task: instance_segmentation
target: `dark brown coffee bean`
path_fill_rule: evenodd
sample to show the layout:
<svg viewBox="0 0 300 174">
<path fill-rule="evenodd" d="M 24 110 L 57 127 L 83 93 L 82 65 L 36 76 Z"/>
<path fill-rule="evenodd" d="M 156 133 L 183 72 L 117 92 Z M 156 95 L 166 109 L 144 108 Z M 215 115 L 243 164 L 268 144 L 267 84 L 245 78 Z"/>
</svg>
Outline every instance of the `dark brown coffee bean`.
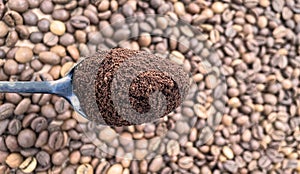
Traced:
<svg viewBox="0 0 300 174">
<path fill-rule="evenodd" d="M 8 6 L 10 9 L 21 13 L 26 11 L 28 9 L 29 5 L 27 0 L 21 0 L 19 1 L 8 1 Z"/>
<path fill-rule="evenodd" d="M 55 65 L 60 63 L 60 58 L 57 54 L 52 52 L 46 51 L 47 52 L 43 52 L 39 53 L 39 60 L 44 63 L 48 64 Z"/>
<path fill-rule="evenodd" d="M 37 117 L 32 121 L 31 126 L 31 128 L 36 132 L 38 133 L 46 129 L 47 129 L 48 123 L 46 119 L 47 118 L 41 117 Z"/>
<path fill-rule="evenodd" d="M 95 154 L 95 146 L 92 144 L 87 144 L 83 145 L 80 149 L 81 154 L 84 156 L 93 156 L 91 155 Z"/>
<path fill-rule="evenodd" d="M 5 143 L 7 147 L 11 152 L 15 152 L 20 150 L 20 148 L 18 144 L 17 138 L 15 136 L 9 135 L 8 135 L 5 140 Z"/>
<path fill-rule="evenodd" d="M 122 13 L 127 17 L 133 16 L 134 12 L 132 6 L 128 4 L 124 4 L 126 5 L 123 5 L 122 9 Z"/>
<path fill-rule="evenodd" d="M 22 14 L 24 21 L 24 23 L 27 25 L 32 26 L 36 26 L 38 21 L 38 17 L 37 16 L 34 12 L 30 11 L 26 11 L 28 12 L 23 13 L 23 16 Z"/>
<path fill-rule="evenodd" d="M 103 43 L 104 40 L 100 32 L 89 32 L 88 35 L 88 43 L 92 44 L 97 45 L 101 43 Z"/>
<path fill-rule="evenodd" d="M 39 7 L 39 6 L 42 1 L 40 0 L 27 0 L 29 4 L 30 9 L 31 8 L 35 8 Z"/>
<path fill-rule="evenodd" d="M 43 42 L 48 46 L 53 46 L 57 44 L 59 39 L 58 36 L 57 36 L 50 32 L 48 32 L 44 35 L 43 40 Z"/>
<path fill-rule="evenodd" d="M 30 34 L 27 27 L 23 25 L 17 25 L 19 26 L 15 26 L 17 27 L 15 28 L 17 32 L 18 33 L 20 38 L 23 39 L 28 39 L 28 38 Z"/>
<path fill-rule="evenodd" d="M 7 151 L 7 148 L 5 144 L 5 137 L 2 137 L 1 135 L 0 140 L 0 152 L 3 151 Z M 0 161 L 1 161 L 1 160 L 0 159 Z"/>
<path fill-rule="evenodd" d="M 41 43 L 38 43 L 34 46 L 33 51 L 35 54 L 40 54 L 42 52 L 48 51 L 49 49 L 46 45 Z M 36 60 L 38 59 L 34 59 L 33 61 Z"/>
<path fill-rule="evenodd" d="M 0 49 L 0 59 L 2 59 L 6 57 L 6 52 L 2 49 Z"/>
<path fill-rule="evenodd" d="M 79 29 L 83 29 L 87 27 L 89 24 L 90 26 L 90 22 L 88 18 L 84 16 L 73 16 L 70 20 L 71 25 L 75 28 Z"/>
<path fill-rule="evenodd" d="M 36 139 L 36 134 L 30 129 L 25 129 L 21 131 L 18 135 L 18 142 L 21 147 L 26 148 L 32 147 L 35 143 Z"/>
<path fill-rule="evenodd" d="M 70 17 L 70 15 L 68 11 L 64 9 L 56 9 L 58 10 L 54 10 L 52 13 L 52 18 L 55 20 L 63 21 L 67 21 Z"/>
<path fill-rule="evenodd" d="M 30 68 L 23 70 L 22 71 L 22 72 L 20 76 L 20 79 L 18 80 L 23 81 L 27 81 L 31 80 L 33 76 L 34 70 Z M 25 63 L 29 61 L 23 62 L 19 61 L 22 63 Z"/>
<path fill-rule="evenodd" d="M 48 146 L 54 150 L 58 150 L 62 148 L 63 148 L 64 138 L 64 137 L 63 133 L 59 131 L 56 131 L 52 133 L 51 134 L 48 141 Z"/>
<path fill-rule="evenodd" d="M 21 153 L 22 156 L 27 157 L 33 156 L 37 154 L 39 150 L 40 149 L 34 148 L 28 148 L 26 149 L 21 149 L 20 153 Z"/>
<path fill-rule="evenodd" d="M 12 120 L 11 120 L 8 126 L 8 130 L 10 134 L 15 135 L 17 135 L 21 129 L 22 128 L 22 124 L 21 124 L 20 120 L 14 119 Z"/>
<path fill-rule="evenodd" d="M 33 43 L 38 43 L 42 42 L 44 36 L 43 33 L 39 32 L 32 32 L 30 35 L 30 41 Z"/>
<path fill-rule="evenodd" d="M 67 111 L 69 107 L 69 105 L 67 101 L 63 98 L 61 98 L 55 102 L 55 109 L 57 112 L 57 113 L 61 114 Z"/>
<path fill-rule="evenodd" d="M 38 29 L 42 32 L 48 32 L 50 28 L 50 21 L 48 19 L 42 18 L 44 19 L 39 20 L 37 25 Z M 44 0 L 43 2 L 45 2 Z"/>
<path fill-rule="evenodd" d="M 3 18 L 4 21 L 8 26 L 13 27 L 18 25 L 22 25 L 23 23 L 23 19 L 22 17 L 18 12 L 14 11 L 9 11 L 7 12 L 6 12 Z"/>
<path fill-rule="evenodd" d="M 40 132 L 35 144 L 35 147 L 39 147 L 38 148 L 43 146 L 47 144 L 48 140 L 48 138 L 49 134 L 47 130 L 42 131 L 41 134 Z"/>
<path fill-rule="evenodd" d="M 96 13 L 88 9 L 86 10 L 84 10 L 84 16 L 86 16 L 92 24 L 96 24 L 95 25 L 99 23 L 99 21 L 98 17 Z"/>
<path fill-rule="evenodd" d="M 10 31 L 7 37 L 5 43 L 6 41 L 6 45 L 7 47 L 11 47 L 15 46 L 15 45 L 17 42 L 19 38 L 18 39 L 18 35 L 17 32 L 13 30 L 14 31 Z"/>
<path fill-rule="evenodd" d="M 4 119 L 8 118 L 13 115 L 13 114 L 15 107 L 14 105 L 9 103 L 4 103 L 6 104 L 2 104 L 0 107 L 0 120 L 4 120 Z"/>
<path fill-rule="evenodd" d="M 52 13 L 54 9 L 54 5 L 52 1 L 50 0 L 44 0 L 40 5 L 40 10 L 45 14 L 50 14 Z"/>
<path fill-rule="evenodd" d="M 30 66 L 36 71 L 38 71 L 42 69 L 43 65 L 38 59 L 35 59 L 30 62 Z"/>
<path fill-rule="evenodd" d="M 37 153 L 36 156 L 37 161 L 39 165 L 39 168 L 38 166 L 37 171 L 46 171 L 49 167 L 50 169 L 51 163 L 50 155 L 47 152 L 43 151 L 41 151 Z"/>
<path fill-rule="evenodd" d="M 4 65 L 4 70 L 5 74 L 10 75 L 14 75 L 18 73 L 17 68 L 18 68 L 18 64 L 15 60 L 11 59 L 10 59 L 6 61 Z"/>
<path fill-rule="evenodd" d="M 0 131 L 0 135 L 1 135 L 5 132 L 7 127 L 8 127 L 9 121 L 8 119 L 2 120 L 1 118 L 0 121 L 0 125 L 1 123 Z"/>
<path fill-rule="evenodd" d="M 65 33 L 64 35 L 60 37 L 60 41 L 59 39 L 61 45 L 66 46 L 68 46 L 74 43 L 75 41 L 75 39 L 73 35 L 68 33 Z"/>
</svg>

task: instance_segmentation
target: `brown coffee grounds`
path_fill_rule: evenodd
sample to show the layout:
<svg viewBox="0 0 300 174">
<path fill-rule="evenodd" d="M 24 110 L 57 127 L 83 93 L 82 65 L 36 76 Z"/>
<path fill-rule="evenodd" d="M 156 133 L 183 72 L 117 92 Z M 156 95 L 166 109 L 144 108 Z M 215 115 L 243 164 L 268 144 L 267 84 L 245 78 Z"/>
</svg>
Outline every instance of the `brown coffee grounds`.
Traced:
<svg viewBox="0 0 300 174">
<path fill-rule="evenodd" d="M 74 72 L 74 75 L 81 76 L 82 81 L 77 80 L 73 82 L 75 94 L 80 98 L 85 95 L 85 100 L 81 101 L 81 107 L 84 108 L 84 112 L 94 121 L 99 124 L 105 124 L 113 126 L 123 126 L 134 125 L 152 121 L 167 114 L 177 107 L 178 107 L 181 102 L 183 96 L 181 93 L 186 93 L 188 84 L 185 76 L 183 73 L 181 77 L 177 77 L 182 71 L 172 68 L 178 68 L 178 66 L 169 66 L 171 64 L 161 63 L 161 59 L 149 53 L 126 49 L 119 48 L 111 50 L 99 52 L 88 61 L 85 60 L 82 64 L 86 62 L 94 65 L 88 65 L 87 67 L 79 66 L 74 71 L 84 71 L 78 73 Z M 155 69 L 147 71 L 143 71 L 137 75 L 131 72 L 135 70 L 142 70 L 145 66 L 159 67 L 159 71 Z M 84 82 L 90 84 L 94 81 L 94 94 L 93 92 L 89 94 L 86 92 L 91 91 L 91 86 L 87 87 L 86 85 L 79 85 Z M 167 103 L 163 103 L 164 98 L 157 95 L 152 95 L 159 90 L 164 96 Z M 168 72 L 177 78 L 176 82 L 182 82 L 186 85 L 178 85 L 170 75 L 168 75 Z M 95 74 L 89 77 L 86 77 L 89 68 Z M 152 105 L 150 101 L 151 95 L 156 101 L 157 105 Z M 147 63 L 138 61 L 139 59 L 152 60 Z M 113 79 L 118 77 L 114 88 L 113 87 Z M 125 72 L 119 72 L 123 65 L 125 66 Z M 116 100 L 118 104 L 114 103 L 113 96 L 117 96 Z M 130 110 L 127 105 L 128 99 L 129 97 Z M 165 107 L 163 114 L 160 112 L 163 107 Z M 98 60 L 94 58 L 98 56 L 102 56 Z M 131 84 L 127 88 L 125 83 Z M 179 90 L 182 86 L 184 87 L 183 91 Z M 97 71 L 90 68 L 95 68 L 97 65 Z M 152 113 L 144 115 L 151 110 Z M 124 76 L 118 76 L 117 72 L 122 75 Z M 90 101 L 94 98 L 94 102 Z M 91 108 L 96 106 L 98 108 Z"/>
</svg>

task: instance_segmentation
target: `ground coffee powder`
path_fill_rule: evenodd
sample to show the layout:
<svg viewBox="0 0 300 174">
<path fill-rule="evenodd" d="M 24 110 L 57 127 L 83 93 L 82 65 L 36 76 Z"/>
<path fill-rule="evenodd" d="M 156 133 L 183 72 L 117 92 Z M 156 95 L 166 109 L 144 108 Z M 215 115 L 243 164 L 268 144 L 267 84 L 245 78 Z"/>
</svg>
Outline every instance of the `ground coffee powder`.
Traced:
<svg viewBox="0 0 300 174">
<path fill-rule="evenodd" d="M 181 68 L 174 64 L 170 64 L 165 61 L 162 64 L 162 59 L 152 54 L 144 52 L 119 48 L 106 51 L 100 51 L 83 62 L 83 66 L 77 66 L 74 73 L 75 78 L 73 84 L 75 94 L 80 98 L 84 98 L 81 102 L 81 106 L 90 118 L 98 124 L 105 124 L 115 126 L 124 126 L 140 124 L 146 122 L 152 121 L 167 114 L 179 106 L 188 89 L 188 84 L 187 77 Z M 149 67 L 147 71 L 143 71 L 137 75 L 132 71 L 145 69 L 145 67 Z M 156 101 L 157 105 L 151 104 L 150 99 L 151 95 Z M 165 96 L 163 98 L 153 94 L 159 91 Z M 122 67 L 122 63 L 125 67 L 124 72 L 118 72 Z M 113 79 L 117 79 L 115 87 L 113 87 Z M 113 93 L 117 97 L 114 103 L 113 99 Z M 146 113 L 152 109 L 152 113 L 147 115 Z M 148 60 L 147 63 L 138 60 Z M 161 110 L 164 106 L 165 107 L 163 114 Z M 90 92 L 93 85 L 94 92 Z M 87 77 L 92 72 L 94 75 Z M 125 83 L 131 84 L 126 87 Z M 159 100 L 167 101 L 165 103 Z M 122 75 L 118 76 L 117 72 Z M 87 87 L 87 84 L 92 85 Z M 156 68 L 151 69 L 152 66 Z M 118 105 L 115 104 L 117 100 Z M 127 105 L 129 102 L 130 106 Z"/>
</svg>

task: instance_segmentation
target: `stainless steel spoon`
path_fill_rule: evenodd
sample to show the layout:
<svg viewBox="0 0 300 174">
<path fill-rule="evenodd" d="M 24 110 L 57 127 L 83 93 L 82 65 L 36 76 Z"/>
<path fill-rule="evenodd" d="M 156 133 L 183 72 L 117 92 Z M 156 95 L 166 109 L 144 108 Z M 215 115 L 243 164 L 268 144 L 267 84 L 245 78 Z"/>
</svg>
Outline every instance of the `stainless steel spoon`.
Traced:
<svg viewBox="0 0 300 174">
<path fill-rule="evenodd" d="M 42 93 L 55 94 L 65 98 L 73 107 L 75 111 L 82 115 L 84 117 L 88 119 L 89 119 L 85 113 L 83 111 L 80 105 L 80 103 L 77 97 L 73 91 L 72 84 L 72 82 L 74 70 L 82 61 L 80 61 L 72 67 L 65 77 L 62 78 L 54 81 L 27 82 L 23 82 L 19 81 L 15 82 L 1 81 L 0 84 L 0 92 L 3 93 Z"/>
</svg>

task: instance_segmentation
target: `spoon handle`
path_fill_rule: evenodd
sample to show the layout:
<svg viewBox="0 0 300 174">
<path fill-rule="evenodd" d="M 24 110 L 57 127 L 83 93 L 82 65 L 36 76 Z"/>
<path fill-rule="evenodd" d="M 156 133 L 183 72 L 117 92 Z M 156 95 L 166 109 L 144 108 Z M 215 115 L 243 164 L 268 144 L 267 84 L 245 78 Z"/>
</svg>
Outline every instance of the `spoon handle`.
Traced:
<svg viewBox="0 0 300 174">
<path fill-rule="evenodd" d="M 53 86 L 55 85 L 55 81 L 51 81 L 31 82 L 18 82 L 20 81 L 15 82 L 1 81 L 0 84 L 0 92 L 2 93 L 6 92 L 11 93 L 48 93 L 52 94 L 55 92 Z"/>
</svg>

